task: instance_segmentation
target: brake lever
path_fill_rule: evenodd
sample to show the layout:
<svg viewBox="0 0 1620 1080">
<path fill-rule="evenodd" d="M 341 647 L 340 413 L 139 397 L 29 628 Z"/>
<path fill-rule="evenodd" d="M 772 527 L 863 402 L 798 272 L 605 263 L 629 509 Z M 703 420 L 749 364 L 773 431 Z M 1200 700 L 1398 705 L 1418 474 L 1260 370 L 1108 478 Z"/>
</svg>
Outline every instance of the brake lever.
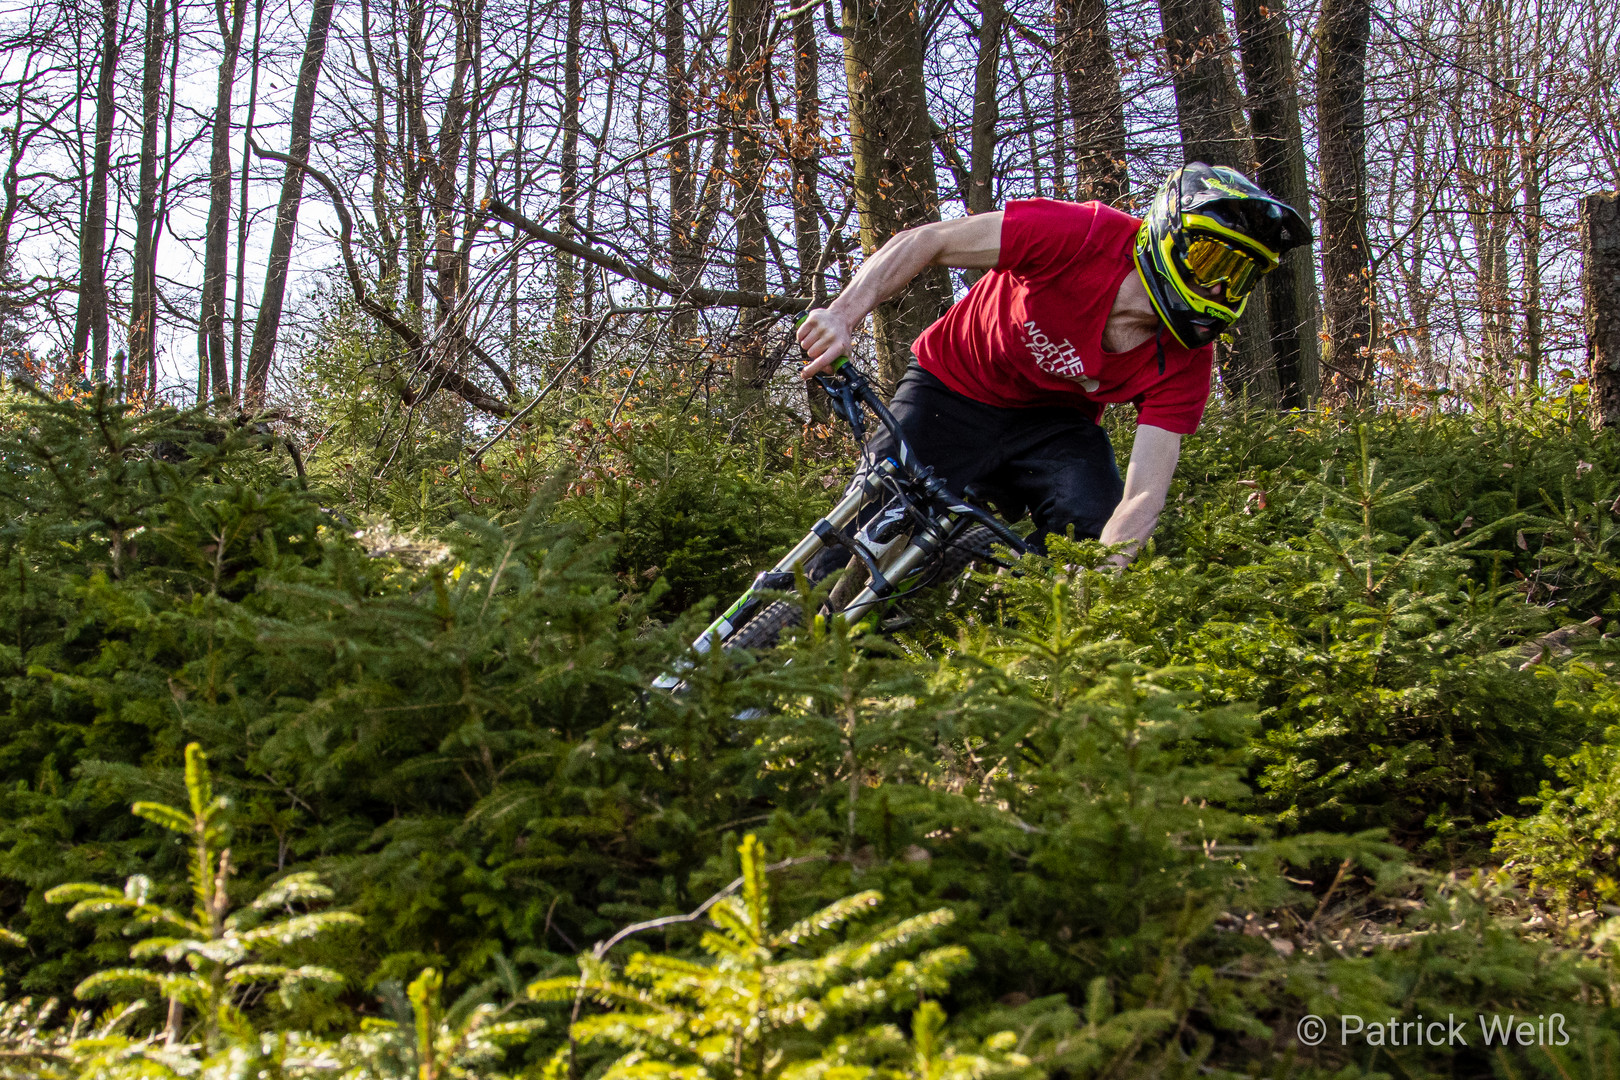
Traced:
<svg viewBox="0 0 1620 1080">
<path fill-rule="evenodd" d="M 857 443 L 865 443 L 865 415 L 859 399 L 861 387 L 864 381 L 847 356 L 841 356 L 824 372 L 819 372 L 811 378 L 827 393 L 833 412 L 853 429 Z M 801 325 L 808 316 L 808 311 L 795 318 L 795 327 Z"/>
</svg>

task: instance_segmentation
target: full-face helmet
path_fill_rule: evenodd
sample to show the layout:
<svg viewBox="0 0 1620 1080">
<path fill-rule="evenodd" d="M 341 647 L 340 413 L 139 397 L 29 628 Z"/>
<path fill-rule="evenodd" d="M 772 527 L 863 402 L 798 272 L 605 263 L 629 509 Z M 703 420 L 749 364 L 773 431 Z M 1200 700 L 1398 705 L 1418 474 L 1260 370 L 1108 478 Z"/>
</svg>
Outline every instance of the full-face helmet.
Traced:
<svg viewBox="0 0 1620 1080">
<path fill-rule="evenodd" d="M 1270 195 L 1234 169 L 1194 162 L 1172 173 L 1154 199 L 1136 238 L 1134 259 L 1153 305 L 1172 335 L 1189 350 L 1210 343 L 1238 319 L 1259 279 L 1276 267 L 1283 252 L 1311 241 L 1307 224 L 1294 208 Z"/>
</svg>

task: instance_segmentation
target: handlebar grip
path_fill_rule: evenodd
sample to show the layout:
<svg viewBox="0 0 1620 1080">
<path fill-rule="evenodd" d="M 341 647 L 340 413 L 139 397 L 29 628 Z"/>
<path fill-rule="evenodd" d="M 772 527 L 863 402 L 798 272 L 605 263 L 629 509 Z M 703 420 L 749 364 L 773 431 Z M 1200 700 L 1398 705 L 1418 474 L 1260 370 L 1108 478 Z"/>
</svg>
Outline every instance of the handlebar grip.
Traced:
<svg viewBox="0 0 1620 1080">
<path fill-rule="evenodd" d="M 851 362 L 851 357 L 846 354 L 835 359 L 826 371 L 830 374 L 838 372 L 842 367 Z M 799 314 L 795 319 L 795 329 L 802 325 L 809 315 L 808 310 Z"/>
</svg>

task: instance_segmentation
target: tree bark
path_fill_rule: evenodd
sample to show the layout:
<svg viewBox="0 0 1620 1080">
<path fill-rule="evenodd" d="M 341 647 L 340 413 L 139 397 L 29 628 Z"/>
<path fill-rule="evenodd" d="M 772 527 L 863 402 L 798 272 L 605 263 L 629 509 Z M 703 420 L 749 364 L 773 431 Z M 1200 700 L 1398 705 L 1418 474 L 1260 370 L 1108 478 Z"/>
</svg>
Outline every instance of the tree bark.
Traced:
<svg viewBox="0 0 1620 1080">
<path fill-rule="evenodd" d="M 87 352 L 91 360 L 90 373 L 95 380 L 105 380 L 109 345 L 108 301 L 104 267 L 111 146 L 116 107 L 114 89 L 118 55 L 119 10 L 117 0 L 102 0 L 101 58 L 97 88 L 94 139 L 88 197 L 84 205 L 80 234 L 79 290 L 71 355 L 82 371 Z"/>
<path fill-rule="evenodd" d="M 248 359 L 245 401 L 251 408 L 262 408 L 267 392 L 270 367 L 278 334 L 305 170 L 290 164 L 285 169 L 267 269 Z M 296 161 L 307 161 L 309 154 L 313 108 L 335 0 L 314 0 L 290 120 L 289 156 Z"/>
<path fill-rule="evenodd" d="M 1594 421 L 1598 426 L 1612 429 L 1620 427 L 1620 192 L 1591 194 L 1581 200 L 1580 227 L 1583 261 L 1583 293 L 1589 381 Z"/>
<path fill-rule="evenodd" d="M 939 220 L 938 189 L 923 78 L 923 45 L 916 0 L 843 0 L 843 29 L 849 104 L 854 187 L 863 251 L 869 255 L 901 229 Z M 911 341 L 941 315 L 951 296 L 948 274 L 941 266 L 925 270 L 904 293 L 878 307 L 874 314 L 878 363 L 883 380 L 892 387 L 909 364 Z"/>
<path fill-rule="evenodd" d="M 1282 9 L 1269 9 L 1258 0 L 1234 0 L 1235 21 L 1240 43 L 1256 162 L 1254 179 L 1267 191 L 1293 206 L 1307 221 L 1311 215 L 1307 169 L 1300 118 L 1291 34 Z M 1308 404 L 1319 388 L 1319 300 L 1313 260 L 1308 246 L 1287 252 L 1278 268 L 1266 280 L 1266 296 L 1281 408 L 1299 408 Z"/>
<path fill-rule="evenodd" d="M 417 153 L 402 153 L 401 169 L 406 209 L 406 298 L 420 317 L 425 310 L 426 244 L 422 192 L 427 168 Z M 425 0 L 407 0 L 405 59 L 397 125 L 402 143 L 408 147 L 412 140 L 411 118 L 420 116 L 424 107 Z"/>
<path fill-rule="evenodd" d="M 429 137 L 423 112 L 417 112 L 414 125 L 418 150 L 427 168 L 428 178 L 433 187 L 434 247 L 434 273 L 437 280 L 437 322 L 443 326 L 452 316 L 462 292 L 462 261 L 456 240 L 458 211 L 462 200 L 458 173 L 467 137 L 469 106 L 466 83 L 472 66 L 476 34 L 476 8 L 471 4 L 451 4 L 454 23 L 454 62 L 435 147 Z"/>
<path fill-rule="evenodd" d="M 728 43 L 725 99 L 733 149 L 733 190 L 736 237 L 735 281 L 739 291 L 764 294 L 767 284 L 766 228 L 763 183 L 763 156 L 759 138 L 759 97 L 763 63 L 762 48 L 769 8 L 762 0 L 730 0 L 728 7 Z M 738 313 L 738 332 L 732 369 L 733 388 L 741 394 L 757 390 L 765 354 L 764 330 L 768 312 L 747 307 Z"/>
<path fill-rule="evenodd" d="M 371 92 L 371 114 L 372 200 L 378 237 L 377 246 L 379 280 L 387 283 L 390 290 L 397 287 L 396 279 L 399 266 L 399 237 L 394 223 L 395 210 L 391 201 L 388 182 L 391 161 L 397 154 L 388 126 L 384 82 L 371 27 L 372 21 L 369 0 L 360 0 L 362 42 L 366 65 L 365 73 Z M 517 154 L 520 159 L 523 134 L 523 113 L 520 106 L 518 129 L 516 133 L 518 144 Z M 528 32 L 532 40 L 534 21 L 530 18 Z"/>
<path fill-rule="evenodd" d="M 794 54 L 795 127 L 792 149 L 794 173 L 793 208 L 800 292 L 809 294 L 813 304 L 825 303 L 826 291 L 818 207 L 817 184 L 822 136 L 822 124 L 819 79 L 819 50 L 814 11 L 802 11 L 793 18 Z"/>
<path fill-rule="evenodd" d="M 230 394 L 232 387 L 226 353 L 224 328 L 232 170 L 229 155 L 231 103 L 247 0 L 231 0 L 231 10 L 227 11 L 227 0 L 215 0 L 216 22 L 223 40 L 212 129 L 209 199 L 204 241 L 202 290 L 198 340 L 198 362 L 209 370 L 214 397 Z"/>
<path fill-rule="evenodd" d="M 823 136 L 819 79 L 820 54 L 815 11 L 803 11 L 794 17 L 794 64 L 795 130 L 793 144 L 794 187 L 793 202 L 800 295 L 808 295 L 811 306 L 823 306 L 827 300 L 825 261 L 828 255 L 822 244 L 819 216 L 822 206 L 817 187 Z M 808 409 L 812 419 L 824 422 L 830 417 L 827 394 L 813 379 L 805 383 Z"/>
<path fill-rule="evenodd" d="M 995 158 L 999 117 L 999 64 L 1005 12 L 1003 0 L 978 0 L 977 5 L 980 19 L 970 140 L 969 176 L 965 197 L 966 209 L 971 214 L 983 213 L 994 209 Z"/>
<path fill-rule="evenodd" d="M 521 213 L 523 207 L 522 196 L 526 180 L 525 165 L 527 148 L 529 92 L 534 72 L 533 55 L 538 23 L 535 0 L 526 0 L 525 37 L 518 78 L 518 110 L 512 157 L 514 208 Z M 515 387 L 520 377 L 520 359 L 525 351 L 522 342 L 522 325 L 520 321 L 520 287 L 521 259 L 514 254 L 509 268 L 509 307 L 508 378 Z"/>
<path fill-rule="evenodd" d="M 1522 353 L 1521 388 L 1530 389 L 1538 385 L 1543 349 L 1543 291 L 1542 234 L 1544 229 L 1542 160 L 1536 131 L 1527 139 L 1520 133 L 1520 165 L 1524 196 L 1523 210 L 1519 216 L 1522 233 L 1522 267 L 1525 319 Z"/>
<path fill-rule="evenodd" d="M 566 15 L 559 171 L 559 232 L 574 240 L 578 233 L 581 64 L 583 21 L 583 0 L 568 0 Z M 579 323 L 576 302 L 580 271 L 574 259 L 562 250 L 554 255 L 557 260 L 557 284 L 553 315 L 553 335 L 555 352 L 559 361 L 572 356 L 576 346 L 575 328 Z M 588 378 L 593 372 L 592 356 L 587 352 L 578 366 L 580 376 Z"/>
<path fill-rule="evenodd" d="M 155 282 L 155 230 L 158 177 L 157 160 L 163 66 L 167 6 L 165 0 L 148 0 L 144 33 L 141 91 L 141 138 L 132 264 L 132 295 L 128 337 L 128 387 L 146 389 L 149 368 L 155 363 L 154 338 L 157 300 Z"/>
<path fill-rule="evenodd" d="M 685 0 L 665 0 L 662 26 L 666 107 L 666 135 L 671 143 L 668 156 L 670 204 L 668 244 L 671 271 L 675 281 L 688 288 L 697 284 L 700 262 L 695 248 L 696 204 L 696 183 L 692 165 L 693 151 L 688 137 L 691 121 L 691 85 L 687 68 Z M 695 311 L 680 311 L 671 320 L 671 336 L 678 355 L 683 356 L 694 346 Z"/>
<path fill-rule="evenodd" d="M 1124 109 L 1119 70 L 1112 50 L 1105 0 L 1056 0 L 1056 59 L 1067 89 L 1067 117 L 1075 159 L 1077 200 L 1094 199 L 1114 206 L 1123 202 L 1128 194 Z"/>
<path fill-rule="evenodd" d="M 174 122 L 178 98 L 178 78 L 179 62 L 183 43 L 182 36 L 181 9 L 179 3 L 169 3 L 170 18 L 168 40 L 172 45 L 167 74 L 168 89 L 167 100 L 164 106 L 164 129 L 163 148 L 159 156 L 161 171 L 158 183 L 157 208 L 152 237 L 152 256 L 154 263 L 169 217 L 171 206 L 171 196 L 176 190 L 172 183 L 173 169 L 177 156 L 175 151 Z M 148 396 L 155 399 L 158 388 L 158 366 L 155 362 L 148 366 Z"/>
<path fill-rule="evenodd" d="M 1185 161 L 1233 167 L 1247 174 L 1254 170 L 1254 150 L 1235 77 L 1224 13 L 1219 0 L 1158 0 L 1172 72 Z M 1276 401 L 1279 381 L 1269 334 L 1271 329 L 1266 289 L 1253 292 L 1243 315 L 1231 329 L 1235 344 L 1217 346 L 1222 381 L 1230 392 Z"/>
<path fill-rule="evenodd" d="M 262 22 L 265 0 L 254 0 L 255 30 L 250 62 L 250 84 L 242 152 L 235 266 L 236 287 L 233 302 L 232 336 L 231 389 L 232 400 L 240 403 L 242 399 L 242 345 L 244 318 L 246 270 L 245 265 L 249 220 L 249 154 L 255 117 L 260 70 L 260 53 Z"/>
<path fill-rule="evenodd" d="M 1372 289 L 1366 227 L 1367 208 L 1365 146 L 1365 61 L 1370 28 L 1370 0 L 1323 0 L 1317 34 L 1317 105 L 1322 233 L 1320 243 L 1324 283 L 1323 306 L 1326 339 L 1323 366 L 1328 368 L 1334 397 L 1351 403 L 1369 402 L 1375 366 L 1371 349 Z"/>
</svg>

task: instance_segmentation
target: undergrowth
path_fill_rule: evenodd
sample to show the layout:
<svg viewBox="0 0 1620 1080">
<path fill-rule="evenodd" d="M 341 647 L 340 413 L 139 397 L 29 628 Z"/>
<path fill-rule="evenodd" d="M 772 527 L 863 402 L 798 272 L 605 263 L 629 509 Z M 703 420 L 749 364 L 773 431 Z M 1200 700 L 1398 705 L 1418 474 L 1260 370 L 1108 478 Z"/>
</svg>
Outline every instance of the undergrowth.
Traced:
<svg viewBox="0 0 1620 1080">
<path fill-rule="evenodd" d="M 918 600 L 905 630 L 880 639 L 817 621 L 775 654 L 702 659 L 681 698 L 646 691 L 703 624 L 706 598 L 725 599 L 832 501 L 848 455 L 830 432 L 781 415 L 738 422 L 699 410 L 578 400 L 471 461 L 468 439 L 424 440 L 386 469 L 317 447 L 300 478 L 279 439 L 189 413 L 129 413 L 102 398 L 56 402 L 14 390 L 0 409 L 0 909 L 6 1061 L 87 1077 L 255 1067 L 264 1075 L 595 1075 L 603 1069 L 701 1067 L 709 1074 L 970 1075 L 1605 1075 L 1616 1053 L 1608 911 L 1614 892 L 1613 646 L 1620 481 L 1613 444 L 1549 402 L 1418 415 L 1213 415 L 1187 448 L 1155 543 L 1123 574 L 1085 542 Z M 1407 1016 L 1562 1013 L 1580 1037 L 1561 1047 L 1306 1046 L 1295 1035 L 1303 1015 Z M 671 1043 L 670 1007 L 732 1032 L 702 954 L 720 969 L 804 972 L 773 1023 L 786 1057 Z M 326 903 L 286 957 L 221 959 L 227 917 L 266 896 Z M 118 914 L 144 905 L 200 927 L 140 953 L 153 979 L 104 975 L 131 965 Z M 898 951 L 877 967 L 832 960 L 926 916 L 938 972 Z M 770 924 L 820 927 L 764 946 L 763 851 L 771 858 Z M 119 992 L 76 1018 L 40 1004 L 97 988 Z M 831 1005 L 855 985 L 881 1013 L 869 1023 Z M 840 930 L 875 891 L 885 898 L 876 924 Z M 198 821 L 217 797 L 219 819 L 186 840 L 164 828 Z M 71 919 L 56 898 L 99 904 L 100 920 Z M 755 899 L 716 905 L 741 875 Z M 213 795 L 196 803 L 203 751 Z M 595 949 L 634 923 L 634 944 Z"/>
</svg>

